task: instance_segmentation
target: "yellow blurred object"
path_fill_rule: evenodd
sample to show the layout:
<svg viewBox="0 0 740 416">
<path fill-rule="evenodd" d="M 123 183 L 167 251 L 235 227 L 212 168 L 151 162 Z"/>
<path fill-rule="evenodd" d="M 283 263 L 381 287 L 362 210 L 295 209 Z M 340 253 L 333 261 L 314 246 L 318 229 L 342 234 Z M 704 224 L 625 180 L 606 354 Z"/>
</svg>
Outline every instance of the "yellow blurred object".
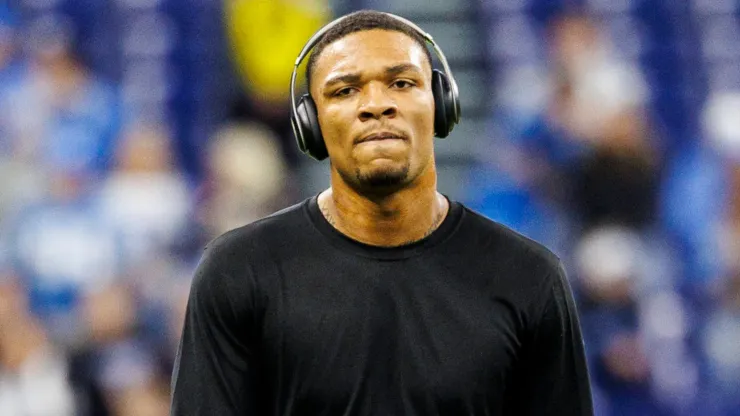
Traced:
<svg viewBox="0 0 740 416">
<path fill-rule="evenodd" d="M 230 44 L 234 61 L 244 82 L 251 94 L 264 101 L 279 102 L 287 100 L 289 95 L 289 83 L 295 59 L 306 41 L 323 25 L 327 22 L 330 14 L 327 0 L 228 0 L 225 9 Z"/>
</svg>

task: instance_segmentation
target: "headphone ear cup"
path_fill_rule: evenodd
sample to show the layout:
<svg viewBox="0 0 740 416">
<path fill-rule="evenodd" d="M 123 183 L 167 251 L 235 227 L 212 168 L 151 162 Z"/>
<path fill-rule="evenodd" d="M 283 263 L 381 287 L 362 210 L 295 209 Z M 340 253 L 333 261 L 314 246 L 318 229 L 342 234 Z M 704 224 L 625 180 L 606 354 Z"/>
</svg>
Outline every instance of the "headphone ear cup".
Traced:
<svg viewBox="0 0 740 416">
<path fill-rule="evenodd" d="M 318 115 L 315 103 L 309 94 L 304 94 L 299 101 L 296 110 L 298 117 L 297 123 L 300 124 L 302 135 L 298 140 L 299 146 L 303 152 L 318 160 L 322 160 L 329 156 L 325 145 L 318 120 Z"/>
<path fill-rule="evenodd" d="M 432 89 L 435 105 L 435 116 L 434 123 L 435 135 L 440 138 L 444 138 L 448 136 L 454 125 L 454 102 L 448 78 L 442 71 L 434 68 L 432 76 Z"/>
</svg>

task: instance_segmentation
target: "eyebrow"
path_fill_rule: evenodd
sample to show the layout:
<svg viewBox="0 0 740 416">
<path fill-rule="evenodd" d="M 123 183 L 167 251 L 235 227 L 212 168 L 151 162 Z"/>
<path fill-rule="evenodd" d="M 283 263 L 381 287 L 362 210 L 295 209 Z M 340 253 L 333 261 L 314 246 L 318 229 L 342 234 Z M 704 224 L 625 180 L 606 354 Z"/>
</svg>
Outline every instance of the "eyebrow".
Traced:
<svg viewBox="0 0 740 416">
<path fill-rule="evenodd" d="M 361 77 L 359 73 L 351 73 L 349 74 L 341 75 L 331 78 L 324 84 L 324 88 L 327 89 L 339 83 L 356 83 L 360 81 Z M 393 76 L 407 71 L 421 73 L 421 69 L 416 65 L 408 63 L 402 63 L 385 68 L 384 73 L 388 76 Z"/>
<path fill-rule="evenodd" d="M 334 77 L 330 79 L 324 84 L 324 88 L 327 89 L 337 84 L 342 83 L 358 83 L 361 78 L 359 74 L 354 73 L 350 74 L 347 74 Z"/>
<path fill-rule="evenodd" d="M 417 66 L 413 64 L 408 63 L 404 63 L 389 67 L 385 69 L 385 73 L 390 76 L 397 75 L 404 72 L 415 72 L 422 73 L 421 69 Z"/>
</svg>

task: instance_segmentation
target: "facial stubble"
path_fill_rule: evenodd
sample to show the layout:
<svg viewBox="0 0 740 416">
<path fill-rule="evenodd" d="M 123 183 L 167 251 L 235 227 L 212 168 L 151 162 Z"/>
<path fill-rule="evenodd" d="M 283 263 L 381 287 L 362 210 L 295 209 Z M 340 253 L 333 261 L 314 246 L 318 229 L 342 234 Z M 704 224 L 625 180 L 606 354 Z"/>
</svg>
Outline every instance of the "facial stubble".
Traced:
<svg viewBox="0 0 740 416">
<path fill-rule="evenodd" d="M 354 185 L 358 190 L 373 191 L 381 191 L 397 189 L 407 183 L 409 177 L 410 167 L 409 161 L 405 161 L 401 166 L 386 167 L 370 169 L 366 171 L 360 167 L 356 167 L 352 173 L 338 169 L 337 171 L 346 183 Z"/>
<path fill-rule="evenodd" d="M 356 180 L 362 187 L 370 189 L 385 189 L 398 187 L 406 183 L 409 173 L 409 165 L 408 162 L 403 164 L 400 168 L 388 168 L 376 169 L 368 173 L 363 173 L 358 167 L 355 172 Z"/>
</svg>

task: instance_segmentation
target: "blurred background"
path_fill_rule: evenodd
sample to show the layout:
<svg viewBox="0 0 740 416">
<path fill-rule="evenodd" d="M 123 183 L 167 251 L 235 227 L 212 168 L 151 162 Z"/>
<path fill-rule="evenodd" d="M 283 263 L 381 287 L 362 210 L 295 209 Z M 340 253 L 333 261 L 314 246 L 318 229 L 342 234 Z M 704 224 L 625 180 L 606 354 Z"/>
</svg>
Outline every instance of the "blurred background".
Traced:
<svg viewBox="0 0 740 416">
<path fill-rule="evenodd" d="M 328 186 L 328 164 L 299 157 L 289 125 L 288 83 L 293 60 L 309 36 L 330 18 L 363 8 L 391 11 L 413 20 L 435 37 L 449 59 L 460 88 L 464 118 L 447 140 L 436 140 L 440 187 L 445 194 L 547 245 L 566 262 L 581 315 L 598 415 L 740 415 L 740 0 L 73 0 L 4 0 L 0 4 L 0 416 L 87 415 L 154 416 L 168 413 L 169 378 L 192 274 L 205 243 L 221 233 L 313 195 Z"/>
</svg>

